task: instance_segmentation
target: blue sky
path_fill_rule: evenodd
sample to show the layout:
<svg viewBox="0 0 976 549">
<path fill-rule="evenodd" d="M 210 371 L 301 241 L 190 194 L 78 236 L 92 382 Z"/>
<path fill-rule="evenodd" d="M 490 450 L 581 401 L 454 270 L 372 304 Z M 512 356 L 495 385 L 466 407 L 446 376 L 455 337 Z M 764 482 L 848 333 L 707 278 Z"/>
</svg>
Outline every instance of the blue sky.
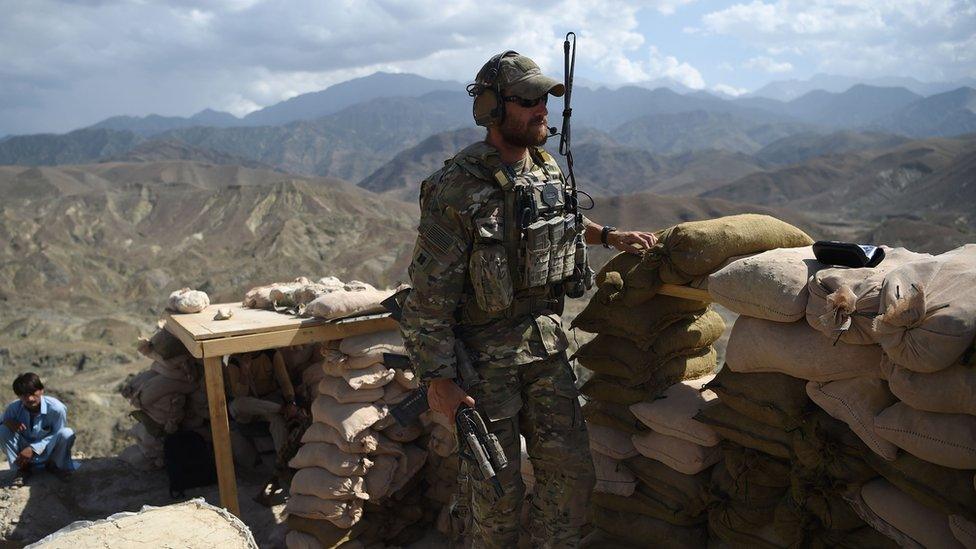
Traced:
<svg viewBox="0 0 976 549">
<path fill-rule="evenodd" d="M 409 72 L 433 78 L 468 81 L 488 56 L 510 48 L 534 57 L 549 73 L 561 71 L 561 39 L 568 29 L 580 33 L 577 76 L 616 85 L 664 78 L 692 88 L 736 94 L 756 89 L 773 80 L 805 79 L 818 72 L 859 77 L 908 76 L 924 81 L 957 81 L 976 77 L 976 0 L 751 0 L 711 2 L 696 0 L 539 0 L 530 3 L 507 0 L 315 0 L 0 0 L 0 125 L 0 135 L 68 131 L 114 115 L 189 115 L 208 107 L 241 115 L 291 97 L 376 71 Z"/>
</svg>

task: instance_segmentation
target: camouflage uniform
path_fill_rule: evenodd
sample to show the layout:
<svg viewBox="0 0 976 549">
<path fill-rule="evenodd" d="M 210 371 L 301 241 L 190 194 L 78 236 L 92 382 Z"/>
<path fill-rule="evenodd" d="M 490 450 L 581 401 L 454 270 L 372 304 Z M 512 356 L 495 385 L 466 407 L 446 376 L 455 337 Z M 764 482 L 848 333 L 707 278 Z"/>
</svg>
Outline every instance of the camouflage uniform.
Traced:
<svg viewBox="0 0 976 549">
<path fill-rule="evenodd" d="M 489 483 L 471 480 L 472 530 L 469 541 L 476 546 L 513 547 L 517 544 L 524 487 L 520 474 L 520 433 L 525 435 L 537 482 L 529 513 L 532 547 L 576 546 L 595 477 L 572 369 L 566 358 L 567 339 L 561 327 L 562 297 L 557 284 L 519 290 L 490 286 L 509 277 L 503 266 L 499 271 L 492 251 L 519 234 L 511 213 L 511 181 L 552 179 L 566 184 L 553 158 L 540 148 L 532 149 L 524 167 L 504 167 L 495 148 L 481 141 L 464 149 L 422 184 L 419 234 L 409 272 L 414 289 L 404 306 L 401 328 L 407 349 L 421 379 L 455 378 L 454 337 L 462 339 L 483 382 L 470 392 L 479 409 L 505 449 L 510 464 L 498 475 L 506 494 L 498 501 Z M 499 309 L 491 301 L 507 291 L 513 293 L 510 306 Z M 552 241 L 552 261 L 557 264 L 556 241 Z"/>
</svg>

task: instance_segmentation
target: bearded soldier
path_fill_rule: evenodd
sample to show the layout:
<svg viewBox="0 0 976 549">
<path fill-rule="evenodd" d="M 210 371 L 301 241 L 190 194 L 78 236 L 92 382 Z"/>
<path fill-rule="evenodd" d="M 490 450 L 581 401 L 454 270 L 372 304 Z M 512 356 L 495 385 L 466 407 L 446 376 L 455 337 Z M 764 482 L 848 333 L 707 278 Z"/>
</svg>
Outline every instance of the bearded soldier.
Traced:
<svg viewBox="0 0 976 549">
<path fill-rule="evenodd" d="M 513 547 L 517 544 L 524 487 L 520 474 L 520 434 L 524 434 L 537 482 L 529 514 L 532 547 L 577 546 L 594 477 L 585 424 L 580 409 L 574 374 L 565 354 L 568 344 L 560 319 L 567 290 L 578 296 L 593 273 L 585 263 L 585 244 L 601 244 L 634 253 L 655 243 L 650 233 L 624 232 L 591 222 L 572 211 L 570 186 L 552 156 L 541 147 L 548 137 L 547 96 L 563 96 L 564 85 L 546 76 L 530 58 L 509 50 L 488 60 L 467 90 L 474 98 L 474 122 L 487 128 L 486 140 L 469 145 L 421 184 L 419 232 L 409 273 L 414 288 L 404 304 L 401 328 L 405 344 L 421 380 L 427 383 L 430 408 L 452 418 L 460 402 L 477 408 L 504 448 L 510 465 L 497 473 L 505 493 L 499 499 L 486 481 L 470 481 L 472 531 L 469 539 L 475 546 Z M 456 382 L 455 338 L 465 345 L 481 381 L 467 395 Z"/>
</svg>

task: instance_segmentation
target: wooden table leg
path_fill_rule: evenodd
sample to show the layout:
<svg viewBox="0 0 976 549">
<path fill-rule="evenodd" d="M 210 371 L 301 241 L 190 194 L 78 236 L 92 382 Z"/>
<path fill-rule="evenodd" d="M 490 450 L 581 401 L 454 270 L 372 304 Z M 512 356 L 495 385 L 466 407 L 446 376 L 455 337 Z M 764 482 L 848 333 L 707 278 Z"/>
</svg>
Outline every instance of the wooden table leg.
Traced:
<svg viewBox="0 0 976 549">
<path fill-rule="evenodd" d="M 227 405 L 225 394 L 222 367 L 222 357 L 204 357 L 204 364 L 206 385 L 210 416 L 210 420 L 220 497 L 220 505 L 239 518 L 240 512 L 230 436 Z"/>
</svg>

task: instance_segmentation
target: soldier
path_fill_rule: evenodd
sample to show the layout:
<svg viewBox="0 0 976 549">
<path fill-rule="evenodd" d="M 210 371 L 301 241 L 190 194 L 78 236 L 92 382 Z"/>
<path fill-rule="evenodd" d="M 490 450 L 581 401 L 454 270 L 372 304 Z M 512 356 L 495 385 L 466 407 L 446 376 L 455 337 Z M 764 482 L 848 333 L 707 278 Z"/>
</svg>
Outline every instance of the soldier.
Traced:
<svg viewBox="0 0 976 549">
<path fill-rule="evenodd" d="M 468 90 L 474 98 L 475 123 L 488 127 L 486 140 L 469 145 L 423 182 L 420 193 L 421 219 L 410 272 L 413 289 L 404 306 L 401 328 L 406 346 L 420 378 L 428 384 L 429 406 L 451 418 L 460 402 L 477 407 L 503 445 L 510 465 L 498 473 L 506 495 L 496 498 L 488 482 L 471 482 L 472 543 L 478 546 L 513 547 L 517 544 L 524 487 L 519 471 L 520 433 L 525 435 L 537 482 L 530 512 L 530 532 L 532 547 L 577 546 L 595 476 L 573 373 L 565 352 L 569 343 L 560 325 L 565 287 L 583 275 L 574 264 L 581 231 L 586 244 L 601 244 L 634 253 L 655 243 L 652 233 L 624 232 L 583 219 L 582 227 L 567 210 L 568 183 L 553 158 L 541 147 L 548 135 L 547 96 L 563 96 L 565 85 L 545 76 L 532 60 L 510 50 L 487 61 Z M 454 338 L 462 340 L 482 381 L 468 396 L 455 382 Z"/>
</svg>

